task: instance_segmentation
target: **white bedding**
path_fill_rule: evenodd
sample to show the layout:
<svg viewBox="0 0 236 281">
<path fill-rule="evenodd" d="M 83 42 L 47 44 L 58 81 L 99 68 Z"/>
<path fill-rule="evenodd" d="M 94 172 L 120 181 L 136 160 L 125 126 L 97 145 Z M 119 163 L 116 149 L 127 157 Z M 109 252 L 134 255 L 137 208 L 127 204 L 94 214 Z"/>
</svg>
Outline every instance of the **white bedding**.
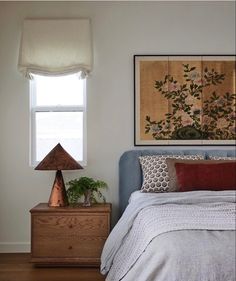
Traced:
<svg viewBox="0 0 236 281">
<path fill-rule="evenodd" d="M 165 239 L 165 236 L 178 236 L 181 231 L 189 232 L 192 230 L 197 239 L 196 233 L 202 233 L 206 230 L 221 231 L 222 238 L 226 235 L 234 233 L 235 227 L 235 191 L 193 191 L 195 192 L 169 193 L 157 194 L 136 192 L 132 194 L 129 205 L 120 220 L 111 233 L 104 247 L 101 260 L 101 272 L 104 274 L 108 273 L 106 281 L 130 280 L 141 281 L 151 280 L 165 281 L 214 280 L 218 280 L 208 276 L 214 276 L 214 267 L 205 267 L 210 272 L 200 272 L 207 279 L 190 279 L 189 274 L 184 277 L 184 272 L 179 273 L 180 278 L 177 276 L 171 278 L 172 268 L 166 268 L 163 276 L 163 270 L 157 270 L 157 264 L 148 263 L 149 267 L 152 265 L 152 269 L 139 271 L 141 267 L 140 260 L 145 263 L 144 256 L 148 255 L 150 260 L 152 258 L 150 254 L 151 250 L 149 244 L 153 243 L 157 240 Z M 170 259 L 175 257 L 174 252 L 167 255 L 163 248 L 156 255 L 155 260 L 171 267 Z M 221 261 L 227 264 L 224 266 L 226 271 L 232 276 L 232 259 Z M 147 276 L 150 274 L 150 270 L 156 273 L 149 279 L 140 279 L 143 274 Z M 185 242 L 191 247 L 193 247 L 191 240 Z M 206 263 L 209 260 L 204 260 L 204 254 L 200 260 Z M 236 279 L 227 279 L 219 281 L 232 281 Z M 236 241 L 228 241 L 230 246 Z M 230 252 L 225 249 L 226 255 Z M 200 262 L 196 258 L 195 262 Z M 182 268 L 185 272 L 187 268 Z M 199 268 L 196 272 L 200 273 Z M 174 258 L 175 261 L 180 259 Z M 191 275 L 194 276 L 194 271 Z M 133 268 L 135 269 L 135 276 Z"/>
</svg>

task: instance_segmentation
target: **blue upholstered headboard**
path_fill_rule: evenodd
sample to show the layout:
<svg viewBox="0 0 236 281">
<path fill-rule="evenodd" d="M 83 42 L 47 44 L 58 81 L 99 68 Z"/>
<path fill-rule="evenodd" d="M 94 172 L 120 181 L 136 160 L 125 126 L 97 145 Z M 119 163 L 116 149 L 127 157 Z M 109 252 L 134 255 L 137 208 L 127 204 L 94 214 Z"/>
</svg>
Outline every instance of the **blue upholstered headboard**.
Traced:
<svg viewBox="0 0 236 281">
<path fill-rule="evenodd" d="M 122 214 L 127 205 L 130 194 L 136 190 L 140 189 L 142 182 L 142 173 L 138 157 L 144 155 L 172 154 L 188 155 L 191 154 L 200 154 L 204 155 L 207 160 L 209 155 L 220 156 L 236 156 L 236 149 L 225 150 L 227 149 L 221 150 L 200 149 L 190 150 L 186 150 L 168 149 L 164 150 L 158 149 L 146 149 L 144 150 L 132 150 L 124 152 L 121 157 L 119 163 L 119 202 L 120 214 Z"/>
</svg>

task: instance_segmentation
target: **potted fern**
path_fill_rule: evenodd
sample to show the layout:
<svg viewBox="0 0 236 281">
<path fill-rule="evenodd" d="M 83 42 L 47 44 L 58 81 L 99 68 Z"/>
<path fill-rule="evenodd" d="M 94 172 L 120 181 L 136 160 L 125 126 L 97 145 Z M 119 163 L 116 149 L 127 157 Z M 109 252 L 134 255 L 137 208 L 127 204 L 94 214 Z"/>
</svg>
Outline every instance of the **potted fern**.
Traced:
<svg viewBox="0 0 236 281">
<path fill-rule="evenodd" d="M 105 189 L 107 188 L 107 184 L 103 181 L 97 180 L 92 179 L 94 178 L 86 177 L 80 177 L 82 178 L 72 180 L 65 184 L 68 186 L 67 193 L 68 199 L 70 204 L 75 204 L 79 201 L 77 200 L 83 196 L 84 196 L 84 199 L 83 206 L 89 207 L 93 203 L 98 203 L 97 198 L 101 199 L 105 203 L 106 201 L 104 196 L 100 190 L 101 189 Z"/>
</svg>

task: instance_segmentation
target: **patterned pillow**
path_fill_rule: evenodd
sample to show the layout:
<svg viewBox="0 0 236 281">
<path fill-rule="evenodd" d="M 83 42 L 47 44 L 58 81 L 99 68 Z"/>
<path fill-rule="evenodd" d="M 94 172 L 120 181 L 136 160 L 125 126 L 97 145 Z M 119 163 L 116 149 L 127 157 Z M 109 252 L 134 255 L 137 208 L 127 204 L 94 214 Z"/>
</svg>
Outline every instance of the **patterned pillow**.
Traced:
<svg viewBox="0 0 236 281">
<path fill-rule="evenodd" d="M 204 155 L 152 155 L 148 156 L 140 156 L 139 159 L 141 166 L 143 174 L 143 183 L 141 188 L 141 192 L 164 192 L 175 191 L 175 188 L 174 190 L 169 188 L 169 179 L 167 166 L 166 161 L 167 158 L 176 159 L 184 159 L 197 160 L 204 159 Z"/>
<path fill-rule="evenodd" d="M 212 160 L 236 160 L 236 157 L 232 157 L 222 156 L 217 156 L 209 155 L 209 159 Z"/>
</svg>

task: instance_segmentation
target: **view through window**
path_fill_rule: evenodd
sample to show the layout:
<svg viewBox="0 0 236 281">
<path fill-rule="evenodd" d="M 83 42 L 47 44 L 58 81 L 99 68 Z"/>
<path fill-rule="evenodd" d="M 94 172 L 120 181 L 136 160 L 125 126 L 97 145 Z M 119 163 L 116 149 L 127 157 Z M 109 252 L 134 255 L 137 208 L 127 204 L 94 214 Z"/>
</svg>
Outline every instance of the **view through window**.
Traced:
<svg viewBox="0 0 236 281">
<path fill-rule="evenodd" d="M 86 112 L 85 83 L 85 79 L 79 79 L 78 75 L 74 74 L 72 75 L 54 77 L 34 75 L 34 78 L 31 82 L 30 93 L 31 91 L 31 161 L 33 166 L 43 159 L 50 150 L 59 142 L 69 154 L 78 161 L 84 165 L 86 161 L 86 139 Z"/>
</svg>

